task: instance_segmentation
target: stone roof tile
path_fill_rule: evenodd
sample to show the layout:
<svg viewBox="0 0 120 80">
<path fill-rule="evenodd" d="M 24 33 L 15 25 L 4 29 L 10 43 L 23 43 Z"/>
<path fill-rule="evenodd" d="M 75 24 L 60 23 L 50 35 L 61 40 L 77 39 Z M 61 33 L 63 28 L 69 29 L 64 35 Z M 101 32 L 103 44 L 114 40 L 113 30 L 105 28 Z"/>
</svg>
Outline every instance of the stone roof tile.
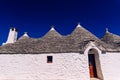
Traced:
<svg viewBox="0 0 120 80">
<path fill-rule="evenodd" d="M 119 46 L 120 40 L 120 36 L 112 33 L 110 32 L 106 32 L 101 39 L 103 41 L 108 44 L 110 44 L 116 47 Z"/>
<path fill-rule="evenodd" d="M 111 51 L 116 50 L 115 47 L 112 46 L 106 43 L 105 43 L 99 39 L 94 35 L 90 32 L 84 28 L 79 24 L 78 24 L 74 31 L 69 35 L 67 36 L 63 36 L 59 34 L 56 30 L 52 28 L 46 35 L 41 38 L 32 38 L 24 36 L 20 39 L 14 43 L 12 44 L 7 44 L 0 47 L 0 53 L 33 53 L 31 54 L 38 53 L 62 53 L 67 52 L 65 53 L 76 52 L 81 52 L 85 50 L 86 46 L 90 41 L 94 41 L 96 46 L 101 50 L 107 51 L 105 50 L 107 50 Z"/>
</svg>

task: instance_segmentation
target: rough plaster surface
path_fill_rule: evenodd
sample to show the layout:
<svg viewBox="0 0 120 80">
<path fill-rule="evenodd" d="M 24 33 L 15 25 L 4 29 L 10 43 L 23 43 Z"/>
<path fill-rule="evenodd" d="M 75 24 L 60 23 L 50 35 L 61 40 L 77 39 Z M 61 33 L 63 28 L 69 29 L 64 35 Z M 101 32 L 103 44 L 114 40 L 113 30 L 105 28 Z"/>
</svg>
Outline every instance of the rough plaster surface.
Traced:
<svg viewBox="0 0 120 80">
<path fill-rule="evenodd" d="M 87 61 L 86 56 L 84 54 L 74 53 L 58 53 L 56 54 L 12 54 L 14 55 L 6 54 L 1 54 L 0 57 L 0 80 L 89 80 L 89 73 Z M 53 63 L 47 63 L 47 56 L 53 56 Z"/>
<path fill-rule="evenodd" d="M 107 54 L 102 54 L 101 57 L 101 61 L 102 71 L 104 78 L 104 80 L 120 80 L 120 53 L 105 53 Z"/>
<path fill-rule="evenodd" d="M 50 53 L 52 54 L 1 54 L 0 57 L 0 80 L 90 80 L 89 75 L 88 60 L 88 58 L 87 54 L 71 53 L 60 53 L 54 54 Z M 120 80 L 120 60 L 120 54 L 118 53 L 107 53 L 105 54 L 99 54 L 99 56 L 103 78 L 105 80 Z M 53 56 L 53 63 L 47 63 L 47 56 Z"/>
</svg>

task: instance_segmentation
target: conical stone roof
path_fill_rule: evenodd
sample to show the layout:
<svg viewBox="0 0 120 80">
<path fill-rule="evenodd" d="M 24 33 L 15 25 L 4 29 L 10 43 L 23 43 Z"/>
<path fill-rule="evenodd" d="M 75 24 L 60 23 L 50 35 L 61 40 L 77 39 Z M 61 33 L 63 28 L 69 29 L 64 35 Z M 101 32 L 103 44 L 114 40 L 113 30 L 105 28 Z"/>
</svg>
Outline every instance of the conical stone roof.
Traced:
<svg viewBox="0 0 120 80">
<path fill-rule="evenodd" d="M 102 50 L 106 50 L 108 48 L 112 48 L 110 47 L 114 48 L 113 47 L 103 42 L 93 34 L 87 30 L 79 24 L 78 24 L 74 31 L 70 34 L 72 35 L 69 35 L 69 39 L 73 40 L 71 41 L 74 42 L 74 48 L 78 49 L 79 50 L 85 50 L 86 47 L 85 46 L 91 41 L 95 42 L 96 46 L 100 49 Z M 78 46 L 78 44 L 79 44 L 79 45 Z"/>
<path fill-rule="evenodd" d="M 106 32 L 101 39 L 103 41 L 109 44 L 116 46 L 118 46 L 120 42 L 120 36 L 112 33 L 108 31 L 106 31 Z"/>
<path fill-rule="evenodd" d="M 30 38 L 27 33 L 28 32 L 24 32 L 23 36 L 22 36 L 17 40 L 26 39 Z"/>
<path fill-rule="evenodd" d="M 29 38 L 25 33 L 21 38 L 20 37 L 18 41 L 15 42 L 17 43 L 11 44 L 7 44 L 1 47 L 0 50 L 0 54 L 1 52 L 4 53 L 40 53 L 44 52 L 42 53 L 47 52 L 61 52 L 63 48 L 61 47 L 62 43 L 61 45 L 62 41 L 61 43 L 62 39 L 62 37 L 53 27 L 47 32 L 49 33 L 44 34 L 46 35 L 41 38 L 35 38 L 37 39 Z"/>
<path fill-rule="evenodd" d="M 0 47 L 0 53 L 27 53 L 25 54 L 33 53 L 31 54 L 38 53 L 65 53 L 78 52 L 82 51 L 82 52 L 86 49 L 86 45 L 91 41 L 95 42 L 95 45 L 101 50 L 108 50 L 114 47 L 110 47 L 112 46 L 105 43 L 99 39 L 94 35 L 90 32 L 84 28 L 79 24 L 78 24 L 74 31 L 69 35 L 67 36 L 63 36 L 58 33 L 53 27 L 49 30 L 47 34 L 41 38 L 36 38 L 36 39 L 28 37 L 25 33 L 19 40 L 12 44 L 7 44 Z"/>
<path fill-rule="evenodd" d="M 55 27 L 51 27 L 51 29 L 45 34 L 44 38 L 50 38 L 57 37 L 61 37 L 61 35 L 53 28 Z"/>
<path fill-rule="evenodd" d="M 81 41 L 92 40 L 99 39 L 97 37 L 90 32 L 84 28 L 83 28 L 79 23 L 73 32 L 72 32 L 70 36 L 72 37 L 70 38 L 73 38 L 78 41 L 81 42 Z"/>
</svg>

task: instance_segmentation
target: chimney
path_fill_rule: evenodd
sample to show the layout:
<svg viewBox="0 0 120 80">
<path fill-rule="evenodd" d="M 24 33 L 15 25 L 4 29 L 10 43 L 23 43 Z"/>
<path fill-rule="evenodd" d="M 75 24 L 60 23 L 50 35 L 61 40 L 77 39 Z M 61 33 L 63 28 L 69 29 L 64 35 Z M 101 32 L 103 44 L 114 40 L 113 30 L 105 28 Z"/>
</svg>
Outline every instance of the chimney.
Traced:
<svg viewBox="0 0 120 80">
<path fill-rule="evenodd" d="M 10 28 L 10 29 L 6 43 L 3 43 L 3 45 L 8 43 L 12 43 L 16 42 L 17 38 L 17 36 L 18 32 L 16 28 Z"/>
</svg>

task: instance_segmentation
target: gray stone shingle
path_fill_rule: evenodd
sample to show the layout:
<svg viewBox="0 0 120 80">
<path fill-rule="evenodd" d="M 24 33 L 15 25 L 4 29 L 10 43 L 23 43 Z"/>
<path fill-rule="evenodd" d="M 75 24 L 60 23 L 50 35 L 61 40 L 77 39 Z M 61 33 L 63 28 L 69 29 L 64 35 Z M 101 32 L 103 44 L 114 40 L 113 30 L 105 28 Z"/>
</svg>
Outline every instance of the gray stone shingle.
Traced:
<svg viewBox="0 0 120 80">
<path fill-rule="evenodd" d="M 49 31 L 46 35 L 40 38 L 32 38 L 25 36 L 23 36 L 14 43 L 12 44 L 7 44 L 0 47 L 0 52 L 1 54 L 8 53 L 8 54 L 11 53 L 11 54 L 13 53 L 17 54 L 16 53 L 22 54 L 26 53 L 24 54 L 31 54 L 29 53 L 33 54 L 38 53 L 36 54 L 43 53 L 62 53 L 67 52 L 65 53 L 76 52 L 84 52 L 85 48 L 86 50 L 87 44 L 91 41 L 93 41 L 98 48 L 103 51 L 120 51 L 118 47 L 117 49 L 115 46 L 108 44 L 107 44 L 105 40 L 107 40 L 104 35 L 104 37 L 101 40 L 94 35 L 90 32 L 84 28 L 80 25 L 78 23 L 78 25 L 72 33 L 66 36 L 64 36 L 60 35 L 57 31 L 53 29 Z"/>
</svg>

